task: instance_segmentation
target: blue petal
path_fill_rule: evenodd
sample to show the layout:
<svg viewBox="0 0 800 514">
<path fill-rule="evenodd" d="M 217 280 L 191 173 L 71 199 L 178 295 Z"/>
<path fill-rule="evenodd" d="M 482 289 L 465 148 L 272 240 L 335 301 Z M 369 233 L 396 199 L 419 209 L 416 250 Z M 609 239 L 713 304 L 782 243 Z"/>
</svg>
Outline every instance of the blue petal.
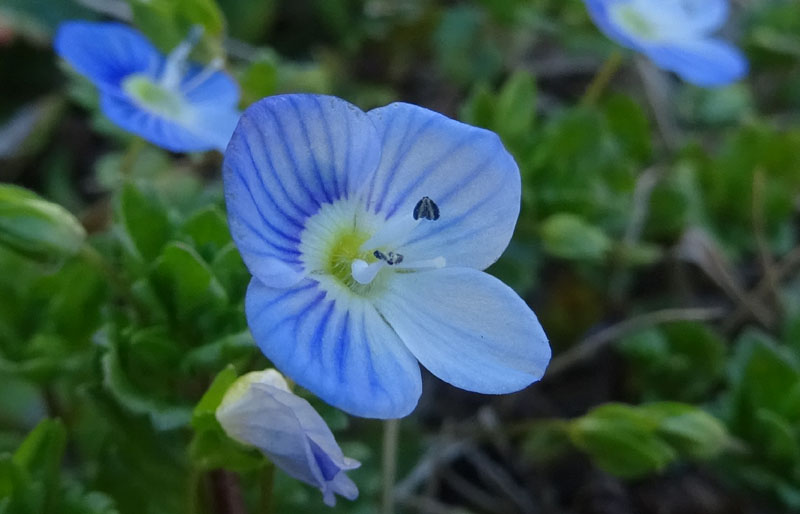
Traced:
<svg viewBox="0 0 800 514">
<path fill-rule="evenodd" d="M 376 307 L 421 364 L 441 379 L 460 388 L 481 393 L 499 394 L 517 391 L 542 377 L 551 355 L 547 339 L 535 315 L 516 293 L 497 279 L 485 273 L 467 268 L 446 268 L 427 272 L 396 274 L 390 283 L 390 290 L 376 301 Z"/>
<path fill-rule="evenodd" d="M 262 351 L 281 371 L 328 403 L 357 416 L 376 418 L 403 417 L 413 410 L 421 392 L 421 378 L 416 360 L 377 312 L 365 299 L 343 292 L 336 298 L 323 291 L 317 282 L 307 279 L 290 289 L 267 288 L 254 277 L 246 294 L 246 312 L 251 332 Z"/>
<path fill-rule="evenodd" d="M 338 494 L 350 500 L 356 499 L 358 495 L 358 490 L 355 484 L 342 470 L 341 466 L 333 460 L 329 454 L 324 451 L 321 447 L 312 440 L 309 443 L 316 463 L 324 479 L 324 483 L 322 487 L 324 502 L 329 506 L 334 506 L 336 502 L 334 493 Z"/>
<path fill-rule="evenodd" d="M 224 148 L 225 144 L 225 125 L 231 125 L 230 116 L 235 123 L 236 114 L 231 112 L 221 113 L 216 117 L 206 116 L 204 123 L 185 125 L 157 115 L 142 108 L 124 96 L 114 93 L 102 92 L 100 99 L 101 109 L 111 120 L 122 128 L 141 137 L 158 146 L 174 152 L 193 152 Z M 211 128 L 206 125 L 215 121 L 220 125 L 220 131 L 211 132 Z"/>
<path fill-rule="evenodd" d="M 658 4 L 662 2 L 665 10 L 673 11 L 680 14 L 686 31 L 707 35 L 721 28 L 728 16 L 729 7 L 728 0 L 657 0 L 654 4 L 653 8 L 658 8 Z"/>
<path fill-rule="evenodd" d="M 55 51 L 76 70 L 88 78 L 103 90 L 118 90 L 122 79 L 134 73 L 147 73 L 154 77 L 163 62 L 163 57 L 141 33 L 122 24 L 116 23 L 99 23 L 75 21 L 62 23 L 59 27 L 54 42 Z"/>
<path fill-rule="evenodd" d="M 650 48 L 645 52 L 659 67 L 675 72 L 685 80 L 696 85 L 706 87 L 713 87 L 722 86 L 736 81 L 744 77 L 748 70 L 748 62 L 742 53 L 735 47 L 723 41 L 711 39 L 693 41 L 686 41 L 674 46 L 663 46 Z"/>
<path fill-rule="evenodd" d="M 224 152 L 239 121 L 241 113 L 238 109 L 240 94 L 238 85 L 227 73 L 219 71 L 212 74 L 204 79 L 199 75 L 203 73 L 203 68 L 197 65 L 192 65 L 182 82 L 181 90 L 186 102 L 190 105 L 193 112 L 193 121 L 189 127 L 196 135 L 213 143 L 214 147 Z"/>
<path fill-rule="evenodd" d="M 637 39 L 633 37 L 619 27 L 611 19 L 609 11 L 610 6 L 617 3 L 625 3 L 626 0 L 584 0 L 591 18 L 594 23 L 607 37 L 628 48 L 638 51 L 642 47 Z"/>
<path fill-rule="evenodd" d="M 367 176 L 374 172 L 380 157 L 380 144 L 371 122 L 364 113 L 349 103 L 334 97 L 311 95 L 280 95 L 261 100 L 245 111 L 226 151 L 223 172 L 227 208 L 232 235 L 250 271 L 266 285 L 285 288 L 287 280 L 274 281 L 280 271 L 263 263 L 283 263 L 283 269 L 293 270 L 295 278 L 300 278 L 301 267 L 297 245 L 306 219 L 316 213 L 322 204 L 353 195 L 363 186 Z"/>
<path fill-rule="evenodd" d="M 360 466 L 359 462 L 345 457 L 325 422 L 307 401 L 287 391 L 264 382 L 256 382 L 249 385 L 235 400 L 229 401 L 227 395 L 215 414 L 228 435 L 243 444 L 256 447 L 265 454 L 279 467 L 290 476 L 320 489 L 327 504 L 335 504 L 334 492 L 352 500 L 359 495 L 356 486 L 343 472 Z"/>
<path fill-rule="evenodd" d="M 218 71 L 204 79 L 200 75 L 204 73 L 204 67 L 194 64 L 189 69 L 182 81 L 181 88 L 187 101 L 195 105 L 215 104 L 220 107 L 229 108 L 234 108 L 238 105 L 240 94 L 239 88 L 234 79 L 224 72 Z"/>
<path fill-rule="evenodd" d="M 518 167 L 497 136 L 492 132 L 461 123 L 429 110 L 409 104 L 396 103 L 368 112 L 382 138 L 383 155 L 379 167 L 364 192 L 367 209 L 390 219 L 398 217 L 411 217 L 415 206 L 422 197 L 428 196 L 439 206 L 440 218 L 436 221 L 425 221 L 414 230 L 409 241 L 400 248 L 403 254 L 413 255 L 415 260 L 444 256 L 449 266 L 464 266 L 482 269 L 496 261 L 510 241 L 519 213 L 521 194 L 521 185 Z"/>
</svg>

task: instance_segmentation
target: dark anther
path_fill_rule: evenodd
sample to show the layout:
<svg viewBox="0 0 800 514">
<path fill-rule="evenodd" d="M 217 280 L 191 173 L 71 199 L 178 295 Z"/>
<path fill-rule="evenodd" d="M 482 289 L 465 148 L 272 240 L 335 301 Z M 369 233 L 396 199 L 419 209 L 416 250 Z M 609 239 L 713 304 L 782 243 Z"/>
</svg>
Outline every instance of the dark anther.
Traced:
<svg viewBox="0 0 800 514">
<path fill-rule="evenodd" d="M 387 264 L 391 265 L 398 264 L 402 262 L 404 258 L 402 254 L 396 254 L 393 252 L 388 252 Z"/>
<path fill-rule="evenodd" d="M 413 216 L 415 220 L 422 218 L 429 220 L 438 220 L 440 216 L 439 206 L 430 198 L 425 196 L 415 205 L 413 212 Z"/>
<path fill-rule="evenodd" d="M 377 249 L 373 253 L 374 257 L 380 260 L 385 261 L 388 265 L 392 265 L 401 263 L 404 258 L 402 254 L 398 254 L 390 251 L 387 255 Z"/>
</svg>

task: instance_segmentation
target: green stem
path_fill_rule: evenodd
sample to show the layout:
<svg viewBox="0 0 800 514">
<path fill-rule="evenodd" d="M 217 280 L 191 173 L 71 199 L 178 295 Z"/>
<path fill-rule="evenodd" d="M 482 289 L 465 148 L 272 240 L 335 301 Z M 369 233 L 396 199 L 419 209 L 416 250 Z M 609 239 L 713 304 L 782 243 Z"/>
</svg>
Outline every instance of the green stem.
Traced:
<svg viewBox="0 0 800 514">
<path fill-rule="evenodd" d="M 143 149 L 145 148 L 146 144 L 145 140 L 139 137 L 134 137 L 123 156 L 120 165 L 120 172 L 123 178 L 127 178 L 131 176 L 134 167 Z"/>
<path fill-rule="evenodd" d="M 202 485 L 204 485 L 203 474 L 198 470 L 192 467 L 188 479 L 188 486 L 187 497 L 188 513 L 193 514 L 207 514 L 207 510 L 204 506 L 208 504 L 207 492 Z"/>
<path fill-rule="evenodd" d="M 261 482 L 259 508 L 259 514 L 274 514 L 274 485 L 275 467 L 272 463 L 268 463 L 261 471 Z"/>
<path fill-rule="evenodd" d="M 391 419 L 384 421 L 382 474 L 383 479 L 382 502 L 381 514 L 394 514 L 394 488 L 396 477 L 397 457 L 397 453 L 399 437 L 399 419 Z"/>
<path fill-rule="evenodd" d="M 592 105 L 596 103 L 610 82 L 613 77 L 619 69 L 623 61 L 622 53 L 615 49 L 597 72 L 585 92 L 581 100 L 581 105 Z"/>
</svg>

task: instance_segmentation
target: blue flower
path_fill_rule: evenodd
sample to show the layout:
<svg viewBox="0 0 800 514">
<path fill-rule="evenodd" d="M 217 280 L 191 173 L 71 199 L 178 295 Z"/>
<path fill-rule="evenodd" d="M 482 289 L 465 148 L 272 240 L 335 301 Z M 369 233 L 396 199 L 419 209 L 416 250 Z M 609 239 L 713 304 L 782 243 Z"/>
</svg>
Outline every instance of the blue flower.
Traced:
<svg viewBox="0 0 800 514">
<path fill-rule="evenodd" d="M 224 151 L 240 115 L 238 110 L 239 90 L 232 78 L 219 70 L 222 62 L 215 62 L 205 68 L 186 60 L 200 33 L 197 29 L 165 58 L 140 32 L 119 23 L 99 23 L 74 21 L 61 24 L 55 37 L 54 45 L 56 52 L 78 72 L 93 82 L 100 91 L 100 106 L 104 113 L 120 127 L 170 151 L 181 152 L 203 151 L 213 149 Z"/>
<path fill-rule="evenodd" d="M 317 487 L 322 491 L 324 502 L 331 507 L 336 504 L 334 493 L 353 501 L 358 495 L 357 487 L 344 472 L 361 466 L 358 461 L 345 457 L 325 422 L 307 401 L 291 393 L 283 376 L 273 368 L 260 372 L 252 372 L 241 377 L 229 388 L 216 412 L 216 417 L 228 436 L 244 445 L 256 447 L 291 477 Z"/>
<path fill-rule="evenodd" d="M 538 319 L 519 296 L 497 279 L 481 271 L 500 257 L 512 235 L 520 210 L 521 188 L 519 170 L 495 133 L 460 123 L 418 106 L 396 103 L 366 113 L 339 98 L 313 95 L 280 95 L 261 100 L 244 112 L 226 153 L 223 175 L 231 233 L 253 277 L 245 299 L 249 327 L 262 351 L 282 372 L 332 405 L 358 416 L 382 418 L 402 417 L 413 410 L 421 392 L 420 363 L 438 377 L 458 387 L 476 392 L 496 394 L 518 391 L 542 377 L 551 353 Z"/>
<path fill-rule="evenodd" d="M 728 0 L 585 0 L 588 10 L 596 25 L 609 37 L 622 45 L 644 54 L 662 68 L 676 73 L 686 81 L 704 87 L 721 86 L 741 79 L 748 71 L 748 61 L 737 48 L 724 41 L 715 38 L 711 35 L 724 24 L 728 14 Z"/>
</svg>

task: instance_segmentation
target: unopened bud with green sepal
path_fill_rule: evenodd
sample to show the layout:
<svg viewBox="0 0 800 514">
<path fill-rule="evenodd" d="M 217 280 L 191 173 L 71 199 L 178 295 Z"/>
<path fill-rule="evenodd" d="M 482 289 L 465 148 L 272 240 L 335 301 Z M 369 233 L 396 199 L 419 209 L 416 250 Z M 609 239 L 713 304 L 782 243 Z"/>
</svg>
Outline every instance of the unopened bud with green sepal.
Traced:
<svg viewBox="0 0 800 514">
<path fill-rule="evenodd" d="M 86 237 L 86 232 L 80 223 L 69 211 L 58 205 L 42 198 L 30 190 L 10 184 L 0 184 L 0 246 L 10 249 L 28 258 L 45 263 L 56 263 L 79 252 L 83 245 Z"/>
</svg>

